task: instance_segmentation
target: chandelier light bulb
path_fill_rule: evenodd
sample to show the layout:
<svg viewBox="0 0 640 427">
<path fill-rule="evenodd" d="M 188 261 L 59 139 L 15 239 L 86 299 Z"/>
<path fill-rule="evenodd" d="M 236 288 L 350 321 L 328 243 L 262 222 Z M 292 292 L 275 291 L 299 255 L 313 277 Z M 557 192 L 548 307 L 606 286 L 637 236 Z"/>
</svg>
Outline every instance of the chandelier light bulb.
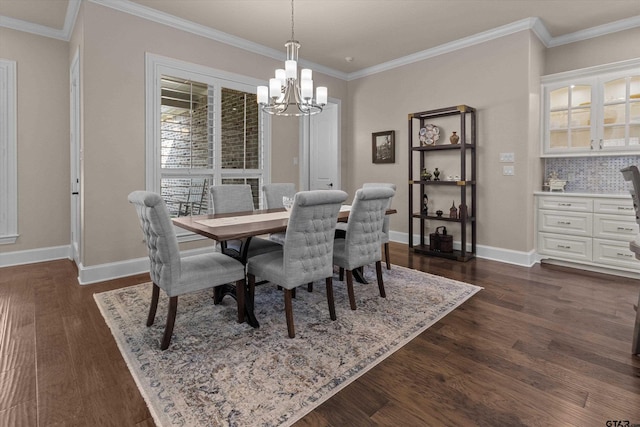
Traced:
<svg viewBox="0 0 640 427">
<path fill-rule="evenodd" d="M 286 73 L 285 69 L 276 69 L 275 74 L 275 78 L 280 80 L 281 82 L 281 86 L 286 86 L 286 82 L 287 76 L 286 78 Z"/>
<path fill-rule="evenodd" d="M 269 81 L 269 87 L 270 97 L 273 98 L 279 98 L 281 94 L 281 84 L 280 80 L 275 78 L 271 78 Z"/>
<path fill-rule="evenodd" d="M 317 87 L 316 90 L 316 101 L 318 105 L 323 106 L 327 104 L 328 96 L 328 92 L 327 87 Z"/>
</svg>

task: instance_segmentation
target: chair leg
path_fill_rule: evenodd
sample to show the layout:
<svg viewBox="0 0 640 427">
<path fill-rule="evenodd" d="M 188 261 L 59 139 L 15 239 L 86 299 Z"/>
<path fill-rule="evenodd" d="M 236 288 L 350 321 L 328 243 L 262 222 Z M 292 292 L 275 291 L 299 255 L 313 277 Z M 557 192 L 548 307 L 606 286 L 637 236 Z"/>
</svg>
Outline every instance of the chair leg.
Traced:
<svg viewBox="0 0 640 427">
<path fill-rule="evenodd" d="M 346 274 L 347 282 L 348 298 L 349 296 L 350 307 L 352 310 L 356 310 L 356 305 L 354 292 L 353 283 L 353 274 L 351 270 L 347 270 Z"/>
<path fill-rule="evenodd" d="M 157 308 L 158 301 L 159 297 L 159 288 L 154 282 L 152 292 L 152 297 L 146 325 L 149 327 L 149 326 L 153 325 Z"/>
<path fill-rule="evenodd" d="M 313 282 L 309 282 L 307 286 L 307 291 L 309 292 L 313 292 Z"/>
<path fill-rule="evenodd" d="M 339 267 L 339 280 L 342 281 L 344 280 L 344 269 L 343 267 Z"/>
<path fill-rule="evenodd" d="M 389 243 L 387 242 L 388 243 L 384 243 L 384 247 L 385 257 L 386 266 L 387 270 L 390 270 L 391 268 L 389 252 Z"/>
<path fill-rule="evenodd" d="M 178 296 L 173 296 L 175 297 L 170 297 L 167 321 L 163 338 L 161 345 L 161 350 L 166 350 L 170 343 L 171 339 L 176 316 L 177 310 L 178 300 Z"/>
<path fill-rule="evenodd" d="M 243 323 L 245 320 L 245 293 L 247 292 L 245 284 L 245 278 L 240 280 L 236 281 L 236 289 L 237 313 L 238 323 Z"/>
<path fill-rule="evenodd" d="M 326 288 L 327 298 L 331 320 L 336 320 L 335 306 L 334 299 L 333 286 L 332 281 L 332 277 L 328 277 L 325 279 L 326 283 Z"/>
<path fill-rule="evenodd" d="M 383 282 L 382 270 L 381 261 L 377 261 L 376 264 L 376 271 L 378 286 L 379 288 L 380 296 L 384 298 L 386 297 L 386 295 Z"/>
<path fill-rule="evenodd" d="M 293 339 L 295 336 L 292 305 L 292 289 L 285 289 L 284 298 L 286 319 L 288 331 L 288 336 Z"/>
<path fill-rule="evenodd" d="M 634 330 L 633 334 L 632 343 L 632 354 L 640 354 L 640 295 L 639 293 L 638 302 L 638 306 L 634 307 L 636 311 Z"/>
</svg>

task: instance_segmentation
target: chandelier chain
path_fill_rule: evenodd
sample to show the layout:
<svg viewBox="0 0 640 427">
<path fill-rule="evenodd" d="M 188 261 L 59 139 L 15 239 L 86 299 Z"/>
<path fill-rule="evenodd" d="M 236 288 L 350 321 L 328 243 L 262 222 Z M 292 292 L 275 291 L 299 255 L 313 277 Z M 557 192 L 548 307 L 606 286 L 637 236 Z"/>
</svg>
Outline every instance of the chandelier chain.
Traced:
<svg viewBox="0 0 640 427">
<path fill-rule="evenodd" d="M 295 40 L 294 33 L 294 2 L 295 1 L 291 0 L 291 40 Z"/>
</svg>

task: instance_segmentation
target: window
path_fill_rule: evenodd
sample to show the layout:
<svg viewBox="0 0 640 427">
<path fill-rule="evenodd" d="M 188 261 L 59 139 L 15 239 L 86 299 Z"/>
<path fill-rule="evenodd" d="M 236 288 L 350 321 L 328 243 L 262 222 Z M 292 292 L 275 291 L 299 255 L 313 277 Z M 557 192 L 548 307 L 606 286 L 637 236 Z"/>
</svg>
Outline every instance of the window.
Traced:
<svg viewBox="0 0 640 427">
<path fill-rule="evenodd" d="M 267 154 L 269 145 L 269 120 L 260 116 L 255 93 L 259 81 L 153 55 L 147 55 L 147 190 L 161 193 L 172 217 L 184 215 L 206 213 L 210 211 L 208 186 L 217 184 L 246 183 L 251 185 L 254 196 L 254 206 L 259 209 L 261 204 L 260 189 L 268 173 Z"/>
<path fill-rule="evenodd" d="M 17 229 L 17 135 L 17 127 L 16 112 L 17 108 L 16 95 L 16 62 L 0 59 L 0 244 L 14 244 L 18 236 Z"/>
</svg>

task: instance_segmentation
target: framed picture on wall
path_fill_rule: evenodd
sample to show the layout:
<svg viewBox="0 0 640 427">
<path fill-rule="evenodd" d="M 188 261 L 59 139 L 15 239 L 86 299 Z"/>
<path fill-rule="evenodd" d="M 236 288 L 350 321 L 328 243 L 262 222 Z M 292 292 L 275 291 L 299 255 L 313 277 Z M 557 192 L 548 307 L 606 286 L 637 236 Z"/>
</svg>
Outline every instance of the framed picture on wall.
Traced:
<svg viewBox="0 0 640 427">
<path fill-rule="evenodd" d="M 372 133 L 372 161 L 374 164 L 379 163 L 395 163 L 395 131 L 391 130 L 392 131 L 385 131 Z"/>
</svg>

